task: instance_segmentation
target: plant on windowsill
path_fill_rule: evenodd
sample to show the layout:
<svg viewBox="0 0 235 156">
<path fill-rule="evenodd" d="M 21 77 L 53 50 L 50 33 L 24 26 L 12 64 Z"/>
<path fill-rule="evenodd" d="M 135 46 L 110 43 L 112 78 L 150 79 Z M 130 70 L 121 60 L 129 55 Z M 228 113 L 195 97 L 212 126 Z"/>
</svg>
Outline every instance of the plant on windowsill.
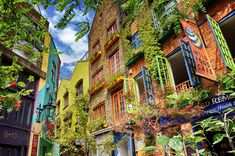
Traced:
<svg viewBox="0 0 235 156">
<path fill-rule="evenodd" d="M 112 46 L 114 42 L 116 42 L 119 38 L 120 37 L 119 32 L 116 32 L 112 34 L 105 43 L 104 46 L 105 51 L 106 51 Z"/>
<path fill-rule="evenodd" d="M 106 85 L 105 79 L 102 79 L 100 80 L 94 85 L 93 86 L 90 90 L 89 88 L 89 94 L 92 95 L 101 89 L 101 88 L 105 86 L 105 83 Z"/>
<path fill-rule="evenodd" d="M 110 90 L 111 89 L 118 84 L 123 81 L 124 78 L 123 73 L 125 72 L 122 71 L 117 73 L 116 74 L 111 76 L 108 78 L 108 82 L 107 89 Z"/>
<path fill-rule="evenodd" d="M 167 96 L 166 99 L 166 105 L 167 109 L 166 114 L 167 114 L 173 117 L 173 118 L 182 117 L 182 116 L 187 118 L 187 117 L 192 115 L 193 113 L 191 112 L 196 110 L 195 108 L 197 107 L 197 111 L 199 112 L 194 115 L 197 116 L 203 113 L 204 107 L 205 106 L 200 106 L 200 103 L 212 97 L 213 97 L 213 93 L 211 91 L 202 89 L 200 90 L 190 89 L 192 90 L 178 92 L 177 94 L 175 93 L 172 94 Z"/>
<path fill-rule="evenodd" d="M 101 116 L 98 117 L 98 118 L 93 121 L 91 122 L 93 122 L 92 125 L 91 129 L 93 133 L 94 132 L 100 130 L 104 128 L 107 128 L 108 126 L 108 122 L 105 115 Z"/>
<path fill-rule="evenodd" d="M 91 64 L 93 64 L 97 59 L 98 61 L 98 58 L 102 55 L 102 51 L 98 50 L 100 51 L 98 51 L 94 53 L 93 51 L 89 58 L 90 65 Z"/>
</svg>

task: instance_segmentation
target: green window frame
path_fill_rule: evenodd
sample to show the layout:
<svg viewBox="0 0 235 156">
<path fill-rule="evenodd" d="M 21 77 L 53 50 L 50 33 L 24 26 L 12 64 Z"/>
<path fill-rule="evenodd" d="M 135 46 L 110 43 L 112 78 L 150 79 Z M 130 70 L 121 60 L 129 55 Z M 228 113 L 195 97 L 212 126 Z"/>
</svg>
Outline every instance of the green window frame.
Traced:
<svg viewBox="0 0 235 156">
<path fill-rule="evenodd" d="M 128 113 L 132 114 L 137 112 L 139 107 L 139 104 L 137 95 L 137 91 L 136 86 L 137 86 L 136 81 L 132 78 L 124 78 L 124 92 L 125 102 L 127 113 Z"/>
<path fill-rule="evenodd" d="M 173 86 L 172 77 L 172 73 L 171 75 L 169 64 L 167 58 L 160 56 L 157 55 L 156 57 L 157 63 L 157 70 L 158 78 L 160 82 L 161 88 L 163 89 L 165 85 Z"/>
<path fill-rule="evenodd" d="M 225 66 L 231 69 L 235 69 L 235 64 L 233 60 L 233 58 L 231 54 L 230 50 L 224 37 L 220 27 L 218 23 L 212 18 L 208 15 L 206 15 L 211 30 L 215 40 L 220 52 L 221 57 L 222 57 L 223 62 Z"/>
</svg>

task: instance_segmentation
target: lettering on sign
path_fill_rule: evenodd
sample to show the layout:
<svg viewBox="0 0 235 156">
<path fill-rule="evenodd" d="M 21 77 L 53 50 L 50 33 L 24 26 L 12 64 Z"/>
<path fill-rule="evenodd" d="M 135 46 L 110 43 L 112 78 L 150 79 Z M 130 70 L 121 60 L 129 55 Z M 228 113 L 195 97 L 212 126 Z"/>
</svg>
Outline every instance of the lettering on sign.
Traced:
<svg viewBox="0 0 235 156">
<path fill-rule="evenodd" d="M 6 138 L 8 138 L 17 139 L 18 135 L 16 132 L 10 132 L 6 130 L 3 132 L 3 136 Z"/>
</svg>

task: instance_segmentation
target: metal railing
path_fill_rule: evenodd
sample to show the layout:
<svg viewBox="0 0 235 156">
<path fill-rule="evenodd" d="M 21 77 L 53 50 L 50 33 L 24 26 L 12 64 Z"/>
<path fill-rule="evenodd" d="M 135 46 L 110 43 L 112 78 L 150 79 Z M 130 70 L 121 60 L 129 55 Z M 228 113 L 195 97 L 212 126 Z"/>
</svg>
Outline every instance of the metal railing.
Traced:
<svg viewBox="0 0 235 156">
<path fill-rule="evenodd" d="M 189 80 L 185 81 L 184 82 L 179 84 L 176 86 L 175 87 L 176 92 L 182 91 L 186 91 L 191 89 L 192 87 Z"/>
<path fill-rule="evenodd" d="M 84 61 L 88 60 L 89 54 L 88 50 L 81 58 L 80 61 Z"/>
</svg>

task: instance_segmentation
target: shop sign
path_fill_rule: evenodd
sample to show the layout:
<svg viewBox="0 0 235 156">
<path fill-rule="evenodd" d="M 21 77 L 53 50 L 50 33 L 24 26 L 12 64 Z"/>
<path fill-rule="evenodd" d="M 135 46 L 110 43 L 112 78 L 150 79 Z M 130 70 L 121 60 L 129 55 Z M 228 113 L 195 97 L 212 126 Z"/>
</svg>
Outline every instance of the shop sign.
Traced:
<svg viewBox="0 0 235 156">
<path fill-rule="evenodd" d="M 38 144 L 39 139 L 39 135 L 34 134 L 33 136 L 32 145 L 32 151 L 31 156 L 37 156 Z"/>
<path fill-rule="evenodd" d="M 5 126 L 1 126 L 0 129 L 0 144 L 14 145 L 19 146 L 28 146 L 29 136 L 30 133 L 29 132 L 25 130 L 21 130 L 16 128 L 7 127 Z"/>
<path fill-rule="evenodd" d="M 200 34 L 197 26 L 193 23 L 184 21 L 185 20 L 180 20 L 188 40 L 193 54 L 196 65 L 196 74 L 203 77 L 213 80 L 217 79 L 210 63 L 205 46 L 204 45 L 200 36 Z"/>
<path fill-rule="evenodd" d="M 230 95 L 220 95 L 222 96 L 218 96 L 213 98 L 209 101 L 204 102 L 204 103 L 202 104 L 207 105 L 207 106 L 204 112 L 204 115 L 209 115 L 211 114 L 223 112 L 225 110 L 229 108 L 235 107 L 235 99 L 232 99 L 228 96 Z"/>
</svg>

